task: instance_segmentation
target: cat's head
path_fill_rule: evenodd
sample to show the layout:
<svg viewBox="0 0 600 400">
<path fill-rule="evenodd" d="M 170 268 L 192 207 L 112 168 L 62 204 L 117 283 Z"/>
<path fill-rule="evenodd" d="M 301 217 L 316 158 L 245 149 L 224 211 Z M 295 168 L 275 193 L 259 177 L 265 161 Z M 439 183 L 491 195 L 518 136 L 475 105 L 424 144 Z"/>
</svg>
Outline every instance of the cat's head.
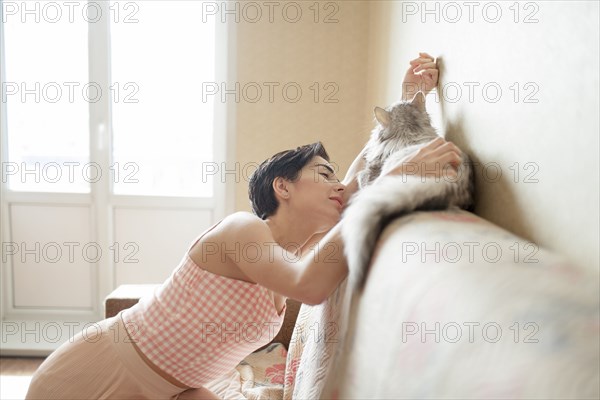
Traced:
<svg viewBox="0 0 600 400">
<path fill-rule="evenodd" d="M 418 92 L 411 101 L 403 101 L 396 103 L 385 109 L 379 107 L 375 107 L 374 112 L 375 118 L 379 124 L 377 131 L 377 136 L 380 141 L 385 141 L 393 138 L 405 143 L 407 145 L 424 141 L 431 138 L 433 135 L 437 136 L 431 125 L 431 121 L 425 109 L 425 96 L 422 92 Z"/>
</svg>

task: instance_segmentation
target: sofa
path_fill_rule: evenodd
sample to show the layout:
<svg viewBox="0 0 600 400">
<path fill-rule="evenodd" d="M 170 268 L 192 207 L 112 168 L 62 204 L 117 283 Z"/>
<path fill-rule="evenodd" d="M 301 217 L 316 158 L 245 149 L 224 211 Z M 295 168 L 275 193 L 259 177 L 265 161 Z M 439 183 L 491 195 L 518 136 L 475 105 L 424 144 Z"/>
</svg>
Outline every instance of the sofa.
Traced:
<svg viewBox="0 0 600 400">
<path fill-rule="evenodd" d="M 270 399 L 408 399 L 426 398 L 481 399 L 596 399 L 600 398 L 599 297 L 599 276 L 593 269 L 577 267 L 558 255 L 525 240 L 467 211 L 454 209 L 444 211 L 416 212 L 395 220 L 383 231 L 370 264 L 366 284 L 360 293 L 346 290 L 346 279 L 325 302 L 313 307 L 288 299 L 284 327 L 271 343 L 250 355 L 227 376 L 214 381 L 209 387 L 223 398 Z M 115 300 L 108 298 L 106 311 Z"/>
</svg>

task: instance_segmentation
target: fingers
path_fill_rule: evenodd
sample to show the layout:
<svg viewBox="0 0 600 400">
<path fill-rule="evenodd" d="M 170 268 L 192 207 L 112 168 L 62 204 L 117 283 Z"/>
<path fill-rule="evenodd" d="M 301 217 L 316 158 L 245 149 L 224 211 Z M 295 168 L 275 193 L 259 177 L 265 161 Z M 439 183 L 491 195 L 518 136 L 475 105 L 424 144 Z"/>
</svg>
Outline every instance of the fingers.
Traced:
<svg viewBox="0 0 600 400">
<path fill-rule="evenodd" d="M 446 141 L 443 137 L 437 137 L 401 161 L 399 165 L 386 174 L 392 175 L 397 174 L 414 175 L 444 177 L 456 179 L 458 175 L 458 170 L 463 160 L 461 151 L 454 143 Z"/>
<path fill-rule="evenodd" d="M 439 165 L 443 169 L 448 165 L 449 165 L 455 169 L 458 169 L 462 161 L 462 159 L 457 153 L 453 152 L 447 152 L 449 153 L 445 153 L 438 158 L 435 165 Z"/>
<path fill-rule="evenodd" d="M 429 62 L 434 60 L 434 57 L 427 55 L 429 54 L 424 53 L 420 53 L 420 56 L 410 61 L 410 63 L 423 62 Z"/>
<path fill-rule="evenodd" d="M 420 64 L 413 70 L 415 73 L 420 71 L 422 70 L 437 71 L 437 67 L 435 62 L 423 62 L 425 63 Z"/>
<path fill-rule="evenodd" d="M 422 70 L 422 74 L 421 74 L 423 78 L 437 79 L 439 74 L 439 71 L 436 69 L 425 69 L 427 70 Z M 419 73 L 421 71 L 412 71 L 415 73 Z"/>
<path fill-rule="evenodd" d="M 423 79 L 427 81 L 428 81 L 426 86 L 432 88 L 437 81 L 438 79 L 438 70 L 430 69 L 426 70 L 422 73 L 422 75 Z"/>
<path fill-rule="evenodd" d="M 442 146 L 452 147 L 454 150 L 458 150 L 458 147 L 451 142 L 444 140 L 446 139 L 438 135 L 438 137 L 429 142 L 428 143 L 427 145 L 422 148 L 428 148 L 433 149 Z"/>
<path fill-rule="evenodd" d="M 458 147 L 454 143 L 445 141 L 442 137 L 438 137 L 422 148 L 421 156 L 423 161 L 427 163 L 434 164 L 443 168 L 448 164 L 457 170 L 462 161 L 462 153 Z"/>
<path fill-rule="evenodd" d="M 445 142 L 445 143 L 433 150 L 429 155 L 430 159 L 438 164 L 444 169 L 448 164 L 457 170 L 462 161 L 462 153 L 458 147 L 454 143 L 450 142 Z"/>
<path fill-rule="evenodd" d="M 435 156 L 439 156 L 447 152 L 453 152 L 460 156 L 461 152 L 460 150 L 454 143 L 443 140 L 445 141 L 441 144 L 443 145 L 438 146 L 433 150 L 431 154 Z"/>
<path fill-rule="evenodd" d="M 412 65 L 415 64 L 430 63 L 434 61 L 434 57 L 431 56 L 426 53 L 419 53 L 420 55 L 421 56 L 417 58 L 410 61 L 408 62 Z"/>
<path fill-rule="evenodd" d="M 437 137 L 437 138 L 431 141 L 425 146 L 421 148 L 421 149 L 423 153 L 432 151 L 433 150 L 441 146 L 445 143 L 446 143 L 445 139 L 441 137 Z"/>
<path fill-rule="evenodd" d="M 406 72 L 406 77 L 409 81 L 417 83 L 421 85 L 420 90 L 425 94 L 426 94 L 435 87 L 438 81 L 439 72 L 437 68 L 437 65 L 433 57 L 426 53 L 421 52 L 419 57 L 410 61 L 409 63 L 409 67 Z"/>
</svg>

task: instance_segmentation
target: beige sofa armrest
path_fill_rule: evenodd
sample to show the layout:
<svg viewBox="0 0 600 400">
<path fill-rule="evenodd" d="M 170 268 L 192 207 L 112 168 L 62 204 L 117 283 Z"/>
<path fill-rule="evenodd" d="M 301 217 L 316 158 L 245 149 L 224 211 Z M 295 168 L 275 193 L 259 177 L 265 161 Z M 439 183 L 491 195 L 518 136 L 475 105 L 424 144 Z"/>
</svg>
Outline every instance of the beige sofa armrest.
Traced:
<svg viewBox="0 0 600 400">
<path fill-rule="evenodd" d="M 153 292 L 154 289 L 160 285 L 157 284 L 129 284 L 125 285 L 121 285 L 107 296 L 105 299 L 105 318 L 110 318 L 116 315 L 121 311 L 129 308 L 138 303 L 139 299 L 144 296 Z"/>
</svg>

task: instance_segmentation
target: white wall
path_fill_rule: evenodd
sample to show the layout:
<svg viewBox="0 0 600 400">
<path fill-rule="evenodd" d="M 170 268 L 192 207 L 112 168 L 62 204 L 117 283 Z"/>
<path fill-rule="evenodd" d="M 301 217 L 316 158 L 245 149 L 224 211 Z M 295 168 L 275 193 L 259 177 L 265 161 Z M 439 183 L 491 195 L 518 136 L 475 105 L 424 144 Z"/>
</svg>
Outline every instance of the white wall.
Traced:
<svg viewBox="0 0 600 400">
<path fill-rule="evenodd" d="M 242 17 L 237 25 L 237 81 L 242 86 L 255 82 L 263 87 L 263 96 L 253 103 L 254 92 L 248 92 L 248 96 L 241 96 L 237 104 L 236 127 L 236 150 L 235 159 L 240 165 L 240 178 L 236 185 L 236 209 L 250 211 L 247 192 L 248 182 L 244 173 L 245 165 L 249 173 L 253 171 L 252 164 L 259 163 L 277 152 L 320 140 L 324 143 L 333 163 L 339 166 L 342 176 L 367 140 L 371 127 L 371 117 L 365 118 L 366 102 L 368 30 L 368 1 L 339 1 L 335 2 L 320 2 L 317 14 L 314 2 L 295 2 L 301 6 L 302 15 L 296 23 L 282 17 L 283 6 L 276 8 L 271 23 L 265 15 L 255 24 Z M 283 98 L 282 89 L 287 84 L 296 84 L 302 89 L 302 96 L 295 102 Z M 267 82 L 274 82 L 274 94 L 272 103 L 268 98 Z M 293 8 L 288 8 L 289 17 L 294 17 Z M 320 88 L 315 100 L 315 82 Z M 294 96 L 294 90 L 290 88 L 289 95 Z"/>
<path fill-rule="evenodd" d="M 599 2 L 551 1 L 518 3 L 519 13 L 515 24 L 515 2 L 478 2 L 469 22 L 469 9 L 461 2 L 452 3 L 460 7 L 449 7 L 443 2 L 428 2 L 426 7 L 433 13 L 426 14 L 421 2 L 373 1 L 370 5 L 369 78 L 367 104 L 386 105 L 397 98 L 407 63 L 421 50 L 439 58 L 441 92 L 446 92 L 446 99 L 436 101 L 433 92 L 428 98 L 428 108 L 437 127 L 485 167 L 478 167 L 476 213 L 481 216 L 531 241 L 565 255 L 574 262 L 595 271 L 599 269 L 599 78 Z M 495 103 L 494 87 L 500 87 L 502 94 Z M 527 103 L 524 96 L 529 94 L 536 103 Z M 503 14 L 494 24 L 497 8 Z M 495 179 L 496 166 L 496 162 L 502 177 Z M 469 84 L 473 87 L 473 96 L 469 99 Z M 538 22 L 524 23 L 527 16 Z M 520 99 L 513 99 L 518 86 Z M 459 8 L 463 18 L 456 20 Z M 487 99 L 482 89 L 487 84 Z"/>
<path fill-rule="evenodd" d="M 569 1 L 533 2 L 476 2 L 471 16 L 464 2 L 336 1 L 335 23 L 323 23 L 323 18 L 334 10 L 321 8 L 319 23 L 314 23 L 310 2 L 302 2 L 303 17 L 296 23 L 287 22 L 276 12 L 272 23 L 263 17 L 257 24 L 242 20 L 237 26 L 237 81 L 241 83 L 273 81 L 280 83 L 298 82 L 304 90 L 304 97 L 297 103 L 285 102 L 280 96 L 272 103 L 261 101 L 252 103 L 242 98 L 237 105 L 235 159 L 242 166 L 261 161 L 278 151 L 322 139 L 343 174 L 368 137 L 373 126 L 372 110 L 375 105 L 385 106 L 400 96 L 402 80 L 410 59 L 425 50 L 439 59 L 440 88 L 445 88 L 446 98 L 436 100 L 435 91 L 428 98 L 428 108 L 435 124 L 448 138 L 464 148 L 477 163 L 477 214 L 539 245 L 562 253 L 575 262 L 595 270 L 599 269 L 599 253 L 598 74 L 598 3 Z M 334 82 L 339 88 L 337 104 L 310 101 L 311 82 Z M 247 182 L 242 174 L 236 185 L 236 209 L 250 210 L 247 196 Z M 495 88 L 501 88 L 501 96 L 494 102 Z M 457 17 L 457 9 L 462 13 L 456 23 L 449 22 Z M 498 9 L 502 12 L 497 22 L 493 23 Z M 469 84 L 473 89 L 473 96 L 469 99 Z M 432 12 L 426 15 L 423 3 Z"/>
</svg>

